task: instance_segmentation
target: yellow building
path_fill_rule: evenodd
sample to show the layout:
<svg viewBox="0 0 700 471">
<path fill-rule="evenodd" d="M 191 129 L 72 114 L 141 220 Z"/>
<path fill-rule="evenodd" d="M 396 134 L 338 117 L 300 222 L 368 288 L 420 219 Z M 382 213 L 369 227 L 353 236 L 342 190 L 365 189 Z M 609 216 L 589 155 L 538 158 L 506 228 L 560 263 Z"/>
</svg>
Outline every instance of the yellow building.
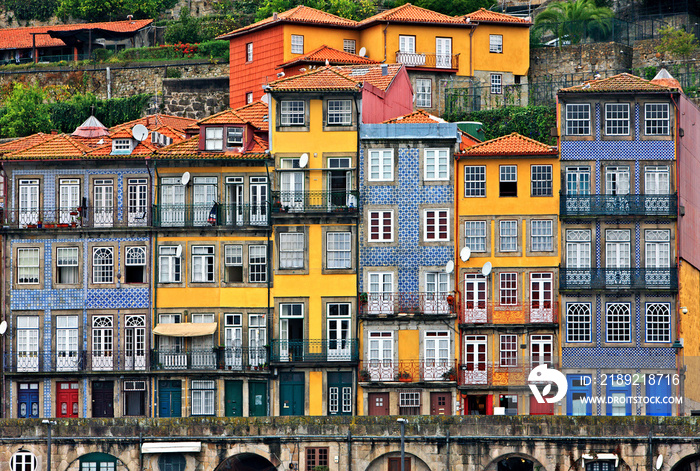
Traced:
<svg viewBox="0 0 700 471">
<path fill-rule="evenodd" d="M 558 323 L 559 207 L 559 165 L 557 149 L 514 133 L 472 147 L 457 155 L 458 163 L 455 186 L 457 237 L 455 250 L 458 255 L 458 289 L 461 301 L 460 325 L 461 347 L 460 389 L 464 414 L 550 414 L 554 412 L 551 405 L 540 405 L 528 399 L 526 382 L 530 370 L 540 364 L 556 365 L 559 356 Z"/>
</svg>

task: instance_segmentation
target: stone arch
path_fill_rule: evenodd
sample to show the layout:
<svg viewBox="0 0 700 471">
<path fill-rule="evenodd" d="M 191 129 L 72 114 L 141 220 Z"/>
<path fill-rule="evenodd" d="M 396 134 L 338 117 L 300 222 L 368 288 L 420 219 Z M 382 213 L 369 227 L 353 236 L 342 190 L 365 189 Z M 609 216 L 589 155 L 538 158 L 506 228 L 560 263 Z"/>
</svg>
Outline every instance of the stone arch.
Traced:
<svg viewBox="0 0 700 471">
<path fill-rule="evenodd" d="M 245 452 L 228 457 L 217 466 L 214 471 L 276 471 L 277 469 L 275 465 L 267 459 L 257 454 Z"/>
<path fill-rule="evenodd" d="M 400 458 L 401 454 L 400 451 L 393 451 L 389 452 L 385 452 L 371 460 L 371 461 L 364 471 L 384 471 L 388 468 L 388 464 L 389 459 L 396 459 L 400 464 Z M 406 450 L 404 455 L 405 459 L 411 459 L 410 471 L 432 471 L 429 465 L 421 457 L 416 454 Z"/>
<path fill-rule="evenodd" d="M 700 471 L 700 453 L 693 453 L 685 456 L 676 462 L 670 469 L 670 471 Z"/>
<path fill-rule="evenodd" d="M 81 460 L 91 459 L 94 458 L 97 460 L 100 458 L 108 457 L 113 458 L 113 461 L 116 462 L 115 471 L 129 471 L 127 464 L 121 459 L 111 454 L 98 451 L 100 452 L 92 452 L 86 453 L 76 458 L 70 462 L 66 468 L 66 471 L 80 471 L 80 464 Z"/>
<path fill-rule="evenodd" d="M 542 463 L 532 456 L 524 453 L 513 452 L 500 455 L 491 461 L 484 467 L 484 471 L 546 471 L 545 467 Z"/>
</svg>

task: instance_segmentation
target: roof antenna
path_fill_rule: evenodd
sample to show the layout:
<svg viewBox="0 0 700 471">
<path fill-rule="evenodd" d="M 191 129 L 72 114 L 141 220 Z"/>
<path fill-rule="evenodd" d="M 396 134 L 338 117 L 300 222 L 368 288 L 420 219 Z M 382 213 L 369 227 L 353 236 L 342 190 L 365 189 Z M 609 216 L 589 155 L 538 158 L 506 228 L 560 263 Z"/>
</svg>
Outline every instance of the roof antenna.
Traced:
<svg viewBox="0 0 700 471">
<path fill-rule="evenodd" d="M 94 116 L 94 112 L 95 106 L 94 104 L 92 105 L 91 106 L 91 115 Z"/>
</svg>

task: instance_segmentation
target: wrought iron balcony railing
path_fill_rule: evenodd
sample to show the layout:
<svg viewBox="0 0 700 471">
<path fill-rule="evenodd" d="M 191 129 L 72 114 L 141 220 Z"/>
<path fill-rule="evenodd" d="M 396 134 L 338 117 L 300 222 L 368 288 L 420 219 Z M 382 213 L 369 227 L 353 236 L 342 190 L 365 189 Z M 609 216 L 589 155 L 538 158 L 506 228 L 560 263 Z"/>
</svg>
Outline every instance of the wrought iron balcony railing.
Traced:
<svg viewBox="0 0 700 471">
<path fill-rule="evenodd" d="M 11 354 L 6 353 L 4 357 L 4 368 L 6 372 L 28 373 L 37 372 L 47 373 L 58 372 L 79 372 L 132 371 L 145 371 L 148 367 L 146 351 L 136 351 L 132 353 L 126 353 L 112 350 L 92 351 L 63 351 L 47 352 L 39 349 L 38 351 L 16 351 Z"/>
<path fill-rule="evenodd" d="M 26 209 L 6 208 L 2 209 L 2 215 L 3 225 L 10 228 L 29 229 L 63 229 L 86 228 L 133 227 L 145 227 L 151 225 L 150 209 L 145 208 L 135 209 L 123 209 L 111 206 L 105 207 L 97 207 L 84 208 L 32 208 Z"/>
<path fill-rule="evenodd" d="M 396 62 L 404 65 L 407 67 L 434 68 L 455 69 L 455 70 L 459 68 L 459 54 L 454 55 L 450 54 L 413 53 L 397 51 L 396 54 Z"/>
<path fill-rule="evenodd" d="M 153 206 L 153 217 L 154 225 L 158 227 L 208 227 L 227 226 L 231 227 L 244 226 L 267 226 L 269 222 L 269 208 L 267 203 L 258 205 L 244 204 L 240 205 L 232 204 L 222 204 L 190 205 L 159 204 Z"/>
<path fill-rule="evenodd" d="M 517 362 L 512 366 L 506 366 L 507 363 L 502 364 L 499 362 L 470 362 L 461 364 L 459 368 L 459 386 L 527 386 L 529 373 L 536 367 L 542 364 L 546 364 L 551 368 L 558 368 L 558 361 L 549 361 L 535 362 L 529 361 L 525 363 Z"/>
<path fill-rule="evenodd" d="M 563 268 L 559 270 L 560 278 L 560 290 L 602 290 L 606 289 L 617 290 L 655 290 L 674 291 L 678 289 L 678 275 L 677 266 L 667 268 L 599 268 L 579 269 Z"/>
<path fill-rule="evenodd" d="M 460 324 L 519 324 L 542 323 L 558 323 L 558 303 L 549 301 L 541 302 L 527 302 L 523 304 L 511 305 L 506 305 L 494 303 L 465 300 L 460 313 Z"/>
<path fill-rule="evenodd" d="M 637 194 L 619 195 L 568 195 L 562 194 L 560 200 L 560 217 L 615 216 L 662 216 L 673 217 L 677 216 L 677 195 L 641 195 Z"/>
<path fill-rule="evenodd" d="M 365 360 L 360 362 L 358 369 L 358 380 L 364 382 L 404 382 L 439 381 L 444 382 L 457 380 L 457 362 L 454 360 Z"/>
<path fill-rule="evenodd" d="M 151 364 L 152 370 L 208 370 L 255 371 L 268 369 L 268 352 L 266 347 L 244 347 L 217 347 L 198 349 L 187 348 L 155 349 L 151 351 Z"/>
<path fill-rule="evenodd" d="M 358 192 L 354 190 L 333 192 L 323 191 L 272 191 L 272 211 L 276 214 L 289 214 L 309 212 L 318 213 L 357 213 L 358 207 Z"/>
<path fill-rule="evenodd" d="M 326 362 L 357 361 L 359 357 L 358 343 L 357 339 L 346 339 L 342 340 L 271 340 L 271 362 L 289 363 L 310 362 Z"/>
<path fill-rule="evenodd" d="M 453 292 L 430 293 L 426 292 L 389 292 L 387 293 L 363 293 L 359 295 L 359 314 L 368 316 L 375 315 L 388 315 L 415 314 L 453 316 L 457 313 L 456 308 L 457 302 Z"/>
</svg>

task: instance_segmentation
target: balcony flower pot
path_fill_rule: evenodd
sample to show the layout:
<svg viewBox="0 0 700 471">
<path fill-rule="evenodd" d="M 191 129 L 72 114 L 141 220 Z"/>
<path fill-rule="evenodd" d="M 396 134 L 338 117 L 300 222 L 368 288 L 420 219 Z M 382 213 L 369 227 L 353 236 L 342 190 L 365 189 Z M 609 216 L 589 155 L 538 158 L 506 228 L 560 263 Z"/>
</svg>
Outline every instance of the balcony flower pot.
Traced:
<svg viewBox="0 0 700 471">
<path fill-rule="evenodd" d="M 360 371 L 359 374 L 360 381 L 366 382 L 371 380 L 371 376 L 368 370 L 364 369 Z"/>
<path fill-rule="evenodd" d="M 43 223 L 42 221 L 38 221 L 37 226 L 37 228 L 43 228 Z"/>
<path fill-rule="evenodd" d="M 404 371 L 404 372 L 398 374 L 396 378 L 399 382 L 410 382 L 412 381 L 412 377 L 409 372 Z"/>
<path fill-rule="evenodd" d="M 443 379 L 449 381 L 456 381 L 456 372 L 454 368 L 450 368 L 450 369 L 443 373 Z"/>
<path fill-rule="evenodd" d="M 59 228 L 66 228 L 70 227 L 70 224 L 66 223 L 60 223 L 56 226 Z"/>
<path fill-rule="evenodd" d="M 33 229 L 37 228 L 37 224 L 28 224 L 25 226 L 29 229 Z"/>
<path fill-rule="evenodd" d="M 368 294 L 365 292 L 359 294 L 359 300 L 362 304 L 366 304 L 368 301 Z"/>
<path fill-rule="evenodd" d="M 77 227 L 77 222 L 75 221 L 73 221 L 70 223 L 70 227 L 75 228 Z"/>
<path fill-rule="evenodd" d="M 51 229 L 52 229 L 56 226 L 55 225 L 54 223 L 46 223 L 45 225 L 44 223 L 44 228 Z"/>
</svg>

